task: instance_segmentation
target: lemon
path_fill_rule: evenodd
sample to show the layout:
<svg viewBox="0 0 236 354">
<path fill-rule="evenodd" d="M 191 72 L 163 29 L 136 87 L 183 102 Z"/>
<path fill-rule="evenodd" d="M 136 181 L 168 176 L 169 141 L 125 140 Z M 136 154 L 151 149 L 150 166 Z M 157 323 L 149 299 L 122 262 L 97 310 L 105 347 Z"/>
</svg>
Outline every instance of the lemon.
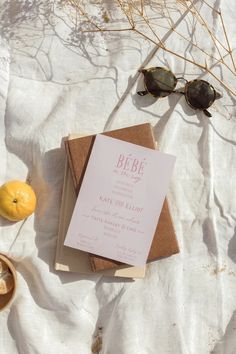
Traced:
<svg viewBox="0 0 236 354">
<path fill-rule="evenodd" d="M 11 221 L 18 221 L 26 218 L 34 212 L 36 205 L 36 196 L 34 191 L 30 185 L 25 182 L 15 180 L 7 182 L 0 187 L 0 215 L 7 219 Z"/>
</svg>

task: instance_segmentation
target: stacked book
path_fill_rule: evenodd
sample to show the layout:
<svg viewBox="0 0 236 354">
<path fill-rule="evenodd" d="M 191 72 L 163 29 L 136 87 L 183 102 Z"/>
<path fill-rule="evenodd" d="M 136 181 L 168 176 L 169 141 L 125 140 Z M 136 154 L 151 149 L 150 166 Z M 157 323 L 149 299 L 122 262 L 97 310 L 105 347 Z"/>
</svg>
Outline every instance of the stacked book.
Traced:
<svg viewBox="0 0 236 354">
<path fill-rule="evenodd" d="M 96 250 L 91 253 L 80 249 L 66 246 L 65 241 L 76 203 L 77 197 L 79 195 L 88 163 L 94 143 L 96 135 L 80 137 L 77 135 L 70 135 L 65 142 L 66 155 L 67 157 L 65 167 L 64 181 L 60 214 L 58 236 L 55 260 L 55 269 L 60 271 L 75 272 L 89 274 L 96 272 L 111 276 L 133 278 L 143 278 L 145 275 L 145 266 L 131 265 L 116 259 L 112 259 L 96 254 Z M 167 200 L 164 199 L 157 224 L 155 226 L 155 230 L 147 258 L 147 262 L 151 262 L 161 258 L 170 256 L 179 252 L 179 248 L 174 229 Z M 101 134 L 109 137 L 154 150 L 156 146 L 151 125 L 147 123 L 107 132 Z"/>
</svg>

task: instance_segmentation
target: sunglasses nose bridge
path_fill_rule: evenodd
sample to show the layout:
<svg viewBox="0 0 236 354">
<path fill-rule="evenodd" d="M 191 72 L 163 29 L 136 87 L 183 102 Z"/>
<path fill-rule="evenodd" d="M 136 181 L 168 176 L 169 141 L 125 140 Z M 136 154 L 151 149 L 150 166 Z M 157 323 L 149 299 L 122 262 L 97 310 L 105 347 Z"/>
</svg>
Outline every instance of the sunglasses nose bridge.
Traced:
<svg viewBox="0 0 236 354">
<path fill-rule="evenodd" d="M 181 80 L 186 82 L 187 84 L 188 80 L 183 77 L 176 77 L 176 80 Z"/>
</svg>

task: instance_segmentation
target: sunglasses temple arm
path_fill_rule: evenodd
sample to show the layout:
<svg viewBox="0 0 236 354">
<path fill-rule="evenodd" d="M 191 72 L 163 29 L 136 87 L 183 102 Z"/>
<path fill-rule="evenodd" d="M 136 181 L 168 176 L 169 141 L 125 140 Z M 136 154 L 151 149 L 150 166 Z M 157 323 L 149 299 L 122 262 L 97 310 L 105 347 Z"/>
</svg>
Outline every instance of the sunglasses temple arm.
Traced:
<svg viewBox="0 0 236 354">
<path fill-rule="evenodd" d="M 148 94 L 149 93 L 146 89 L 145 91 L 138 91 L 137 94 L 141 96 L 144 96 Z"/>
<path fill-rule="evenodd" d="M 208 117 L 212 117 L 211 113 L 207 110 L 205 109 L 204 108 L 203 113 Z M 185 93 L 180 91 L 172 91 L 175 93 L 181 94 L 185 95 Z M 223 97 L 222 96 L 218 97 L 216 95 L 216 99 L 219 98 Z M 218 92 L 217 93 L 218 95 Z"/>
<path fill-rule="evenodd" d="M 215 98 L 216 100 L 221 98 L 224 96 L 219 92 L 215 91 Z"/>
<path fill-rule="evenodd" d="M 186 82 L 188 82 L 188 80 L 187 80 L 183 77 L 179 77 L 175 79 L 180 80 L 182 80 Z"/>
<path fill-rule="evenodd" d="M 205 109 L 204 108 L 203 113 L 208 117 L 212 117 L 211 113 Z"/>
</svg>

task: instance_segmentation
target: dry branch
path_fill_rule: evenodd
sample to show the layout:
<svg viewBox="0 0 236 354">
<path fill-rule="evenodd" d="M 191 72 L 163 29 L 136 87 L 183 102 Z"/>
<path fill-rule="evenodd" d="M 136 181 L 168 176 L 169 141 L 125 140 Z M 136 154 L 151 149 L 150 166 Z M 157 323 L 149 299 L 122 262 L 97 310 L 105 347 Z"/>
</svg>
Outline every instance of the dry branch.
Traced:
<svg viewBox="0 0 236 354">
<path fill-rule="evenodd" d="M 212 44 L 218 53 L 218 57 L 208 52 L 198 44 L 193 41 L 191 34 L 189 38 L 174 27 L 174 22 L 166 0 L 163 0 L 157 3 L 156 2 L 141 0 L 113 0 L 113 4 L 119 9 L 127 25 L 125 28 L 115 28 L 109 20 L 108 14 L 106 13 L 107 20 L 102 23 L 97 23 L 92 16 L 86 10 L 83 1 L 79 0 L 67 0 L 86 22 L 91 27 L 86 29 L 82 32 L 120 32 L 129 31 L 137 34 L 154 45 L 184 61 L 193 65 L 212 76 L 216 80 L 229 92 L 236 97 L 236 91 L 224 80 L 213 71 L 212 67 L 219 65 L 226 69 L 231 74 L 236 77 L 236 66 L 224 21 L 221 11 L 213 7 L 205 0 L 199 0 L 196 4 L 196 1 L 192 0 L 185 1 L 181 0 L 171 3 L 173 7 L 171 10 L 175 10 L 183 14 L 183 11 L 188 11 L 193 17 L 200 28 L 205 31 L 207 38 Z M 151 7 L 166 19 L 169 30 L 192 46 L 201 52 L 202 56 L 201 61 L 186 57 L 179 52 L 175 52 L 172 48 L 163 43 L 158 32 L 158 24 L 153 25 L 152 19 L 147 15 L 148 11 L 146 10 Z M 206 6 L 213 11 L 215 16 L 219 19 L 222 31 L 222 35 L 226 43 L 222 43 L 221 39 L 217 37 L 210 25 L 201 12 L 201 6 Z M 227 61 L 228 57 L 231 59 L 232 67 Z M 211 67 L 207 64 L 210 59 L 212 63 Z M 97 2 L 97 6 L 102 6 L 101 2 Z"/>
</svg>

